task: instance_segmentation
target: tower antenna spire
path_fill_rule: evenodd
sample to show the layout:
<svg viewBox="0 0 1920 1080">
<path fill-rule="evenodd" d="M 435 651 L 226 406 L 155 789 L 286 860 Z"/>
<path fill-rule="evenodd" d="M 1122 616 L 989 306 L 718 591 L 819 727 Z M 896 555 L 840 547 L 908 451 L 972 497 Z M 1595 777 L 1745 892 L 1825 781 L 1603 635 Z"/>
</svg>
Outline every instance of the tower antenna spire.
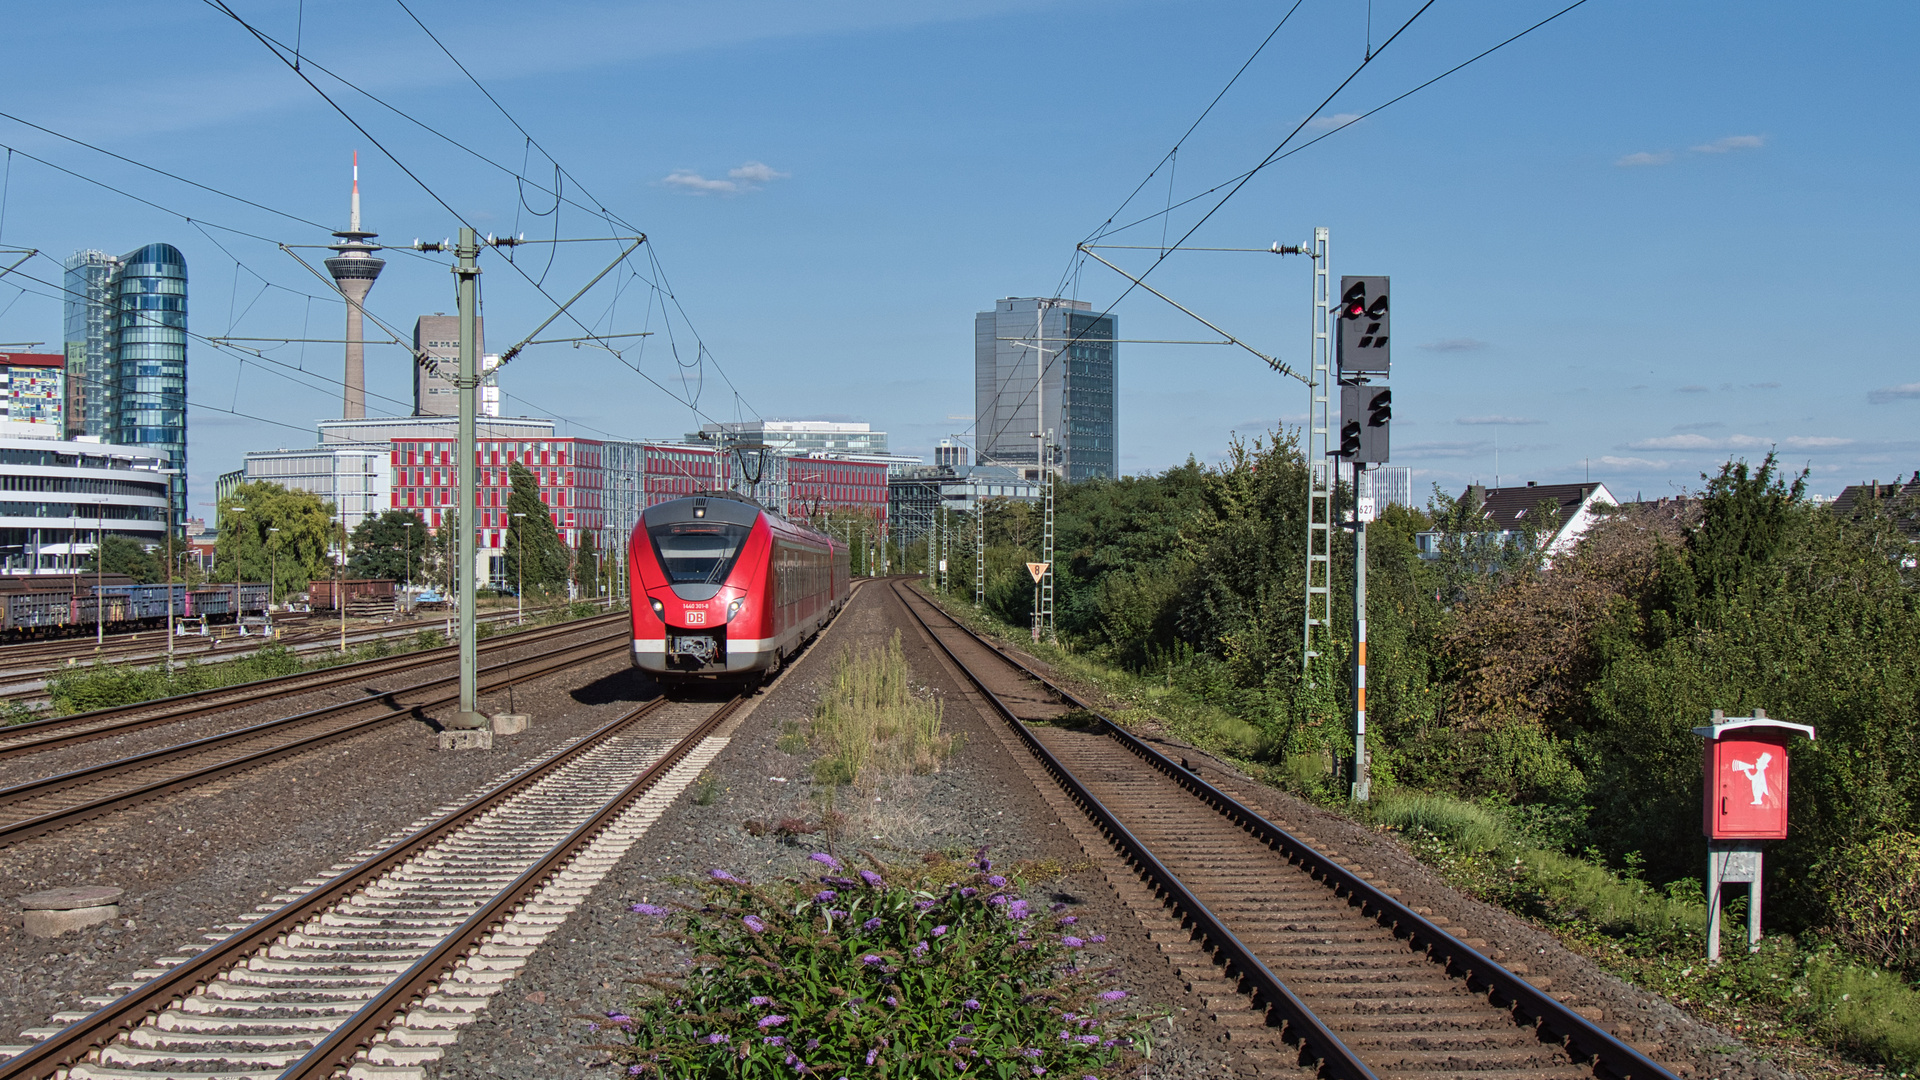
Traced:
<svg viewBox="0 0 1920 1080">
<path fill-rule="evenodd" d="M 372 242 L 377 234 L 362 229 L 357 153 L 353 152 L 352 185 L 349 228 L 333 234 L 340 241 L 329 246 L 336 254 L 325 261 L 325 266 L 347 303 L 346 343 L 344 361 L 343 417 L 347 419 L 365 418 L 365 392 L 363 325 L 363 303 L 385 263 L 375 255 L 380 246 Z"/>
<path fill-rule="evenodd" d="M 361 230 L 360 195 L 358 180 L 358 172 L 357 149 L 352 154 L 352 184 L 349 231 L 357 233 Z"/>
</svg>

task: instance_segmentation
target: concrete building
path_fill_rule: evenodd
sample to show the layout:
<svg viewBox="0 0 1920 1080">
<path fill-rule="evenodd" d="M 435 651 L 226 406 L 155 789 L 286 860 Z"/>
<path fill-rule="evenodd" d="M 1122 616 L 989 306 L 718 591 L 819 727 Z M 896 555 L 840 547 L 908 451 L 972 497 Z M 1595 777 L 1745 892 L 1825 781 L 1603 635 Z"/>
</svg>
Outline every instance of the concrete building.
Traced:
<svg viewBox="0 0 1920 1080">
<path fill-rule="evenodd" d="M 965 468 L 968 464 L 968 448 L 944 438 L 934 449 L 934 464 L 938 466 L 959 469 Z"/>
<path fill-rule="evenodd" d="M 1055 448 L 1050 464 L 1057 475 L 1069 481 L 1118 476 L 1117 355 L 1117 318 L 1094 313 L 1089 303 L 1061 298 L 1008 298 L 996 302 L 994 310 L 977 313 L 975 324 L 975 433 L 980 463 L 1036 467 L 1040 456 L 1035 433 L 1050 430 Z"/>
<path fill-rule="evenodd" d="M 686 435 L 688 442 L 713 441 L 724 433 L 730 442 L 760 443 L 777 452 L 798 453 L 821 451 L 883 455 L 888 453 L 887 432 L 873 430 L 865 423 L 810 421 L 754 420 L 703 425 L 700 431 Z"/>
<path fill-rule="evenodd" d="M 892 524 L 892 540 L 903 545 L 914 543 L 934 521 L 934 514 L 939 508 L 971 514 L 980 504 L 1000 500 L 1036 502 L 1042 497 L 1037 481 L 1029 475 L 1031 468 L 996 465 L 956 467 L 924 466 L 890 477 L 888 487 L 888 519 Z"/>
<path fill-rule="evenodd" d="M 1394 504 L 1410 508 L 1422 508 L 1424 504 L 1414 502 L 1411 468 L 1404 466 L 1375 466 L 1366 470 L 1370 491 L 1378 509 L 1384 509 L 1387 505 Z"/>
<path fill-rule="evenodd" d="M 377 444 L 370 446 L 324 446 L 308 449 L 247 452 L 241 472 L 241 482 L 271 482 L 289 489 L 310 492 L 334 506 L 336 514 L 349 531 L 388 508 L 392 499 L 387 445 Z"/>
<path fill-rule="evenodd" d="M 166 456 L 88 439 L 27 438 L 0 435 L 0 571 L 8 574 L 67 573 L 84 565 L 100 535 L 124 535 L 148 545 L 165 543 L 171 482 Z"/>
<path fill-rule="evenodd" d="M 378 234 L 362 230 L 356 150 L 353 160 L 353 176 L 348 229 L 332 234 L 342 242 L 330 246 L 337 254 L 325 261 L 326 268 L 347 301 L 342 418 L 355 419 L 364 417 L 366 396 L 364 364 L 363 303 L 385 263 L 373 253 L 381 249 L 371 242 Z"/>
<path fill-rule="evenodd" d="M 64 420 L 69 437 L 86 436 L 164 456 L 172 472 L 174 519 L 183 521 L 186 515 L 187 427 L 185 395 L 187 372 L 187 266 L 181 253 L 170 244 L 153 243 L 117 258 L 96 250 L 78 252 L 66 262 L 65 349 L 68 394 Z"/>
<path fill-rule="evenodd" d="M 414 416 L 458 417 L 458 387 L 454 383 L 459 363 L 459 316 L 440 313 L 417 317 L 414 335 L 414 349 L 437 362 L 438 374 L 419 364 L 415 367 Z M 493 364 L 486 364 L 484 356 L 484 316 L 476 316 L 476 349 L 483 355 L 482 370 L 486 372 L 498 363 L 498 357 L 492 357 Z M 493 400 L 498 410 L 497 390 Z"/>
<path fill-rule="evenodd" d="M 62 354 L 0 352 L 0 432 L 13 432 L 12 425 L 25 425 L 25 430 L 17 433 L 58 439 L 65 437 L 64 410 L 66 393 L 65 358 Z"/>
</svg>

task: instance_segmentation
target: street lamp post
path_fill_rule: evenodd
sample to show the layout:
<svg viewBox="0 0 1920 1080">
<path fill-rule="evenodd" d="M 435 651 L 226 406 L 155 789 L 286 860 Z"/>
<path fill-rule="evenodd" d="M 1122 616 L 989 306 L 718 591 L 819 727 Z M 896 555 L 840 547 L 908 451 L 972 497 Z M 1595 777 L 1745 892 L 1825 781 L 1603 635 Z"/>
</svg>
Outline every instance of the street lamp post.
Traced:
<svg viewBox="0 0 1920 1080">
<path fill-rule="evenodd" d="M 96 612 L 96 641 L 97 647 L 104 645 L 104 597 L 101 591 L 103 584 L 103 542 L 104 500 L 96 503 L 96 541 L 94 555 L 96 570 L 95 604 Z"/>
<path fill-rule="evenodd" d="M 237 521 L 230 548 L 234 562 L 235 588 L 233 604 L 233 614 L 236 627 L 239 621 L 241 609 L 241 590 L 242 576 L 238 546 Z M 241 514 L 249 511 L 243 506 L 233 506 L 226 510 L 226 514 Z M 226 525 L 223 520 L 221 527 L 224 532 Z"/>
</svg>

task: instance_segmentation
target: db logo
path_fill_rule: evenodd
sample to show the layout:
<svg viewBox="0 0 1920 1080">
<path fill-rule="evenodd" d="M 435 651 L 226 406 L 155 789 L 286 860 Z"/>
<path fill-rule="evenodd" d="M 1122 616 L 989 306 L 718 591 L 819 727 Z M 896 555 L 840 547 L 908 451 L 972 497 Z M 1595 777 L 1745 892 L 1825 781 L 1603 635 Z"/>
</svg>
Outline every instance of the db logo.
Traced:
<svg viewBox="0 0 1920 1080">
<path fill-rule="evenodd" d="M 689 609 L 684 612 L 686 624 L 690 626 L 701 625 L 705 625 L 707 621 L 707 612 L 703 610 Z"/>
</svg>

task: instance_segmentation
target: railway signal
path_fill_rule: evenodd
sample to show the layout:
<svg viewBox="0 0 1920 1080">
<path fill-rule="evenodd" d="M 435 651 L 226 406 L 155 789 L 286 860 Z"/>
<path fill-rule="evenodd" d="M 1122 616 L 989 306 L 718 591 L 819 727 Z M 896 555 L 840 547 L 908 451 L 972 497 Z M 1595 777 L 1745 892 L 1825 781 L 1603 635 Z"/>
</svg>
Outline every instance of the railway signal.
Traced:
<svg viewBox="0 0 1920 1080">
<path fill-rule="evenodd" d="M 1384 386 L 1360 386 L 1348 385 L 1341 388 L 1341 438 L 1339 455 L 1357 464 L 1379 464 L 1389 460 L 1389 424 L 1391 417 L 1391 390 Z"/>
<path fill-rule="evenodd" d="M 1340 378 L 1343 382 L 1356 378 L 1386 378 L 1390 373 L 1390 319 L 1389 278 L 1385 276 L 1345 276 L 1341 279 L 1342 297 L 1337 320 L 1336 359 Z"/>
</svg>

